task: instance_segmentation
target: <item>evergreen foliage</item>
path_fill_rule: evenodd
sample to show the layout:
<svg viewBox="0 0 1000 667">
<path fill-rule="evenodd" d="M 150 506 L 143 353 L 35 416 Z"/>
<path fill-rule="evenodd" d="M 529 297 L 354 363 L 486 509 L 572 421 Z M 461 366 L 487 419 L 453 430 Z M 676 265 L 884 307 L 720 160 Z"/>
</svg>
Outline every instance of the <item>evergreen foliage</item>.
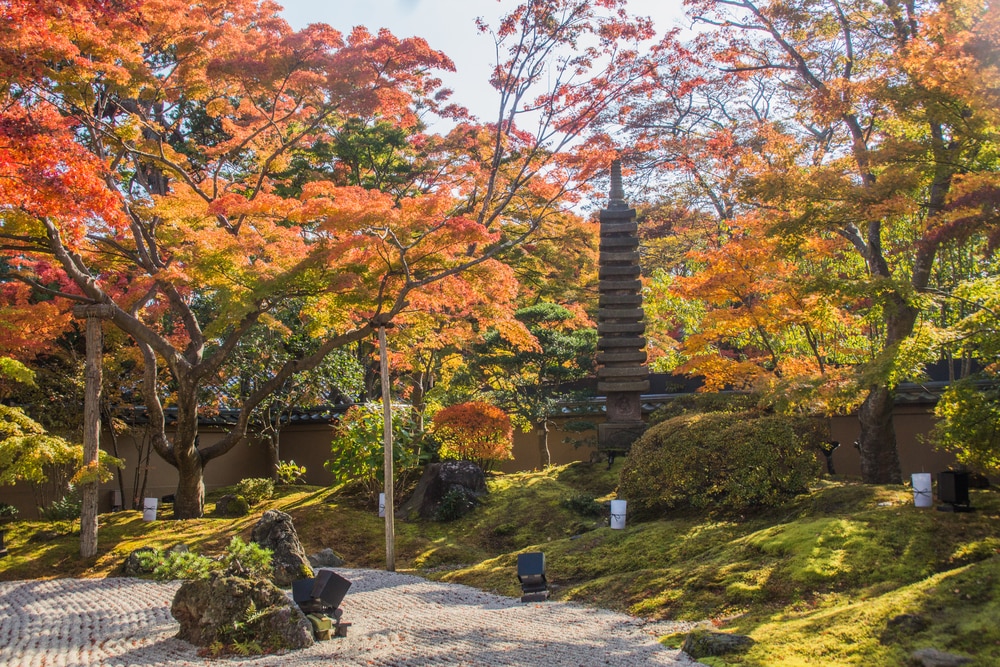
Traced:
<svg viewBox="0 0 1000 667">
<path fill-rule="evenodd" d="M 637 514 L 654 515 L 680 509 L 713 510 L 741 513 L 780 504 L 795 495 L 807 491 L 809 483 L 817 479 L 820 470 L 815 450 L 820 441 L 813 419 L 746 412 L 718 413 L 681 415 L 652 427 L 634 444 L 622 470 L 619 491 Z"/>
<path fill-rule="evenodd" d="M 236 493 L 246 499 L 250 506 L 255 506 L 264 500 L 269 499 L 273 496 L 274 490 L 274 480 L 267 478 L 247 478 L 240 481 L 236 486 Z"/>
</svg>

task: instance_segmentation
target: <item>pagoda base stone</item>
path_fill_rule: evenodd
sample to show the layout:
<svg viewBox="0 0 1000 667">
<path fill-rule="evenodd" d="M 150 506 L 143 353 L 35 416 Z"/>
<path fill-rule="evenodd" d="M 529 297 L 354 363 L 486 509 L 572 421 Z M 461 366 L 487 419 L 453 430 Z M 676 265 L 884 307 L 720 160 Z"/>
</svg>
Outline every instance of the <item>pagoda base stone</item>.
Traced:
<svg viewBox="0 0 1000 667">
<path fill-rule="evenodd" d="M 613 393 L 636 393 L 649 391 L 650 385 L 649 380 L 639 380 L 635 381 L 625 381 L 621 382 L 605 381 L 598 381 L 597 386 L 597 390 L 599 394 L 609 395 Z"/>
<path fill-rule="evenodd" d="M 642 434 L 645 430 L 646 426 L 643 421 L 631 422 L 605 423 L 598 425 L 598 450 L 602 452 L 628 452 L 631 446 Z"/>
</svg>

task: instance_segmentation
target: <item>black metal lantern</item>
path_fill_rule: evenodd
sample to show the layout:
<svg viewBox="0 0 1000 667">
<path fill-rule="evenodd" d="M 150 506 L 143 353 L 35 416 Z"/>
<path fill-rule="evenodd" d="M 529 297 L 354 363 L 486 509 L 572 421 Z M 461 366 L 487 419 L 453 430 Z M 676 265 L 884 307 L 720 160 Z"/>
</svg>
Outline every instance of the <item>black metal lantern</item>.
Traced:
<svg viewBox="0 0 1000 667">
<path fill-rule="evenodd" d="M 518 555 L 518 578 L 522 588 L 521 602 L 534 602 L 546 600 L 548 596 L 547 583 L 545 572 L 545 558 L 543 552 L 530 552 Z"/>
<path fill-rule="evenodd" d="M 975 509 L 971 507 L 969 494 L 970 480 L 969 472 L 957 471 L 945 471 L 938 474 L 938 500 L 945 504 L 938 507 L 939 511 L 962 512 L 969 512 Z"/>
<path fill-rule="evenodd" d="M 347 628 L 352 624 L 342 621 L 343 610 L 339 607 L 351 585 L 350 581 L 330 570 L 322 569 L 317 572 L 317 577 L 292 581 L 292 593 L 293 599 L 312 624 L 318 639 L 327 639 L 332 635 L 340 637 L 346 636 Z"/>
</svg>

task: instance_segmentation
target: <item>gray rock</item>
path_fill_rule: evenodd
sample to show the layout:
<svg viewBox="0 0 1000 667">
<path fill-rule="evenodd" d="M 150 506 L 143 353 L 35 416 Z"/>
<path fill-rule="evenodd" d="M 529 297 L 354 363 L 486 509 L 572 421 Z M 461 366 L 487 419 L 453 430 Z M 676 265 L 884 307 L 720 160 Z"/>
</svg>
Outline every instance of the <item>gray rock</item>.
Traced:
<svg viewBox="0 0 1000 667">
<path fill-rule="evenodd" d="M 286 513 L 275 510 L 267 510 L 253 529 L 251 535 L 252 541 L 273 551 L 272 566 L 274 573 L 274 583 L 280 586 L 290 586 L 293 581 L 314 576 L 313 572 L 293 525 L 291 517 Z"/>
<path fill-rule="evenodd" d="M 483 495 L 487 493 L 484 471 L 476 464 L 469 461 L 446 461 L 439 463 L 429 464 L 425 469 L 412 496 L 402 506 L 396 515 L 406 517 L 414 513 L 424 518 L 432 518 L 436 516 L 443 500 L 450 492 L 453 496 L 459 493 L 467 503 L 474 504 Z"/>
<path fill-rule="evenodd" d="M 147 553 L 155 554 L 157 550 L 151 547 L 142 547 L 131 552 L 122 563 L 122 572 L 125 576 L 134 577 L 152 573 L 154 567 L 144 567 L 140 561 L 140 554 Z"/>
<path fill-rule="evenodd" d="M 327 548 L 308 556 L 308 560 L 311 566 L 315 569 L 327 567 L 342 567 L 345 563 L 344 559 L 331 549 Z"/>
<path fill-rule="evenodd" d="M 683 644 L 681 650 L 697 660 L 706 657 L 719 656 L 746 651 L 754 644 L 754 640 L 748 636 L 728 633 L 722 633 L 701 629 L 696 629 L 687 635 Z"/>
<path fill-rule="evenodd" d="M 265 651 L 306 648 L 314 643 L 311 624 L 283 591 L 268 581 L 218 575 L 209 578 L 185 582 L 176 593 L 171 606 L 171 613 L 181 626 L 176 637 L 198 646 L 207 647 L 217 642 L 224 645 L 253 640 Z"/>
<path fill-rule="evenodd" d="M 923 667 L 957 667 L 972 662 L 972 658 L 948 653 L 932 648 L 926 648 L 915 651 L 911 654 L 911 658 L 914 663 Z"/>
</svg>

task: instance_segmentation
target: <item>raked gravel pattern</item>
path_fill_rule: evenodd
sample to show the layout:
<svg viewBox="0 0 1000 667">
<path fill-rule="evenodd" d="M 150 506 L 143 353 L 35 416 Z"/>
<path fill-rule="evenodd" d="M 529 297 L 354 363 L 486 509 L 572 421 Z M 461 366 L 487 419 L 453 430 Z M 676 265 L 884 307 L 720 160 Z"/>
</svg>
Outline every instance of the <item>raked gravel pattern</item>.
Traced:
<svg viewBox="0 0 1000 667">
<path fill-rule="evenodd" d="M 664 647 L 655 638 L 682 628 L 680 624 L 652 623 L 618 613 L 561 602 L 527 603 L 460 585 L 435 582 L 409 575 L 372 570 L 336 569 L 353 584 L 342 606 L 345 621 L 352 623 L 346 637 L 320 642 L 308 649 L 276 655 L 215 660 L 199 657 L 195 646 L 174 638 L 179 626 L 170 614 L 170 604 L 179 584 L 124 578 L 0 582 L 0 665 L 14 667 L 64 667 L 96 665 L 112 667 L 212 665 L 216 667 L 263 666 L 373 666 L 377 667 L 546 665 L 589 666 L 698 665 L 684 654 Z"/>
</svg>

